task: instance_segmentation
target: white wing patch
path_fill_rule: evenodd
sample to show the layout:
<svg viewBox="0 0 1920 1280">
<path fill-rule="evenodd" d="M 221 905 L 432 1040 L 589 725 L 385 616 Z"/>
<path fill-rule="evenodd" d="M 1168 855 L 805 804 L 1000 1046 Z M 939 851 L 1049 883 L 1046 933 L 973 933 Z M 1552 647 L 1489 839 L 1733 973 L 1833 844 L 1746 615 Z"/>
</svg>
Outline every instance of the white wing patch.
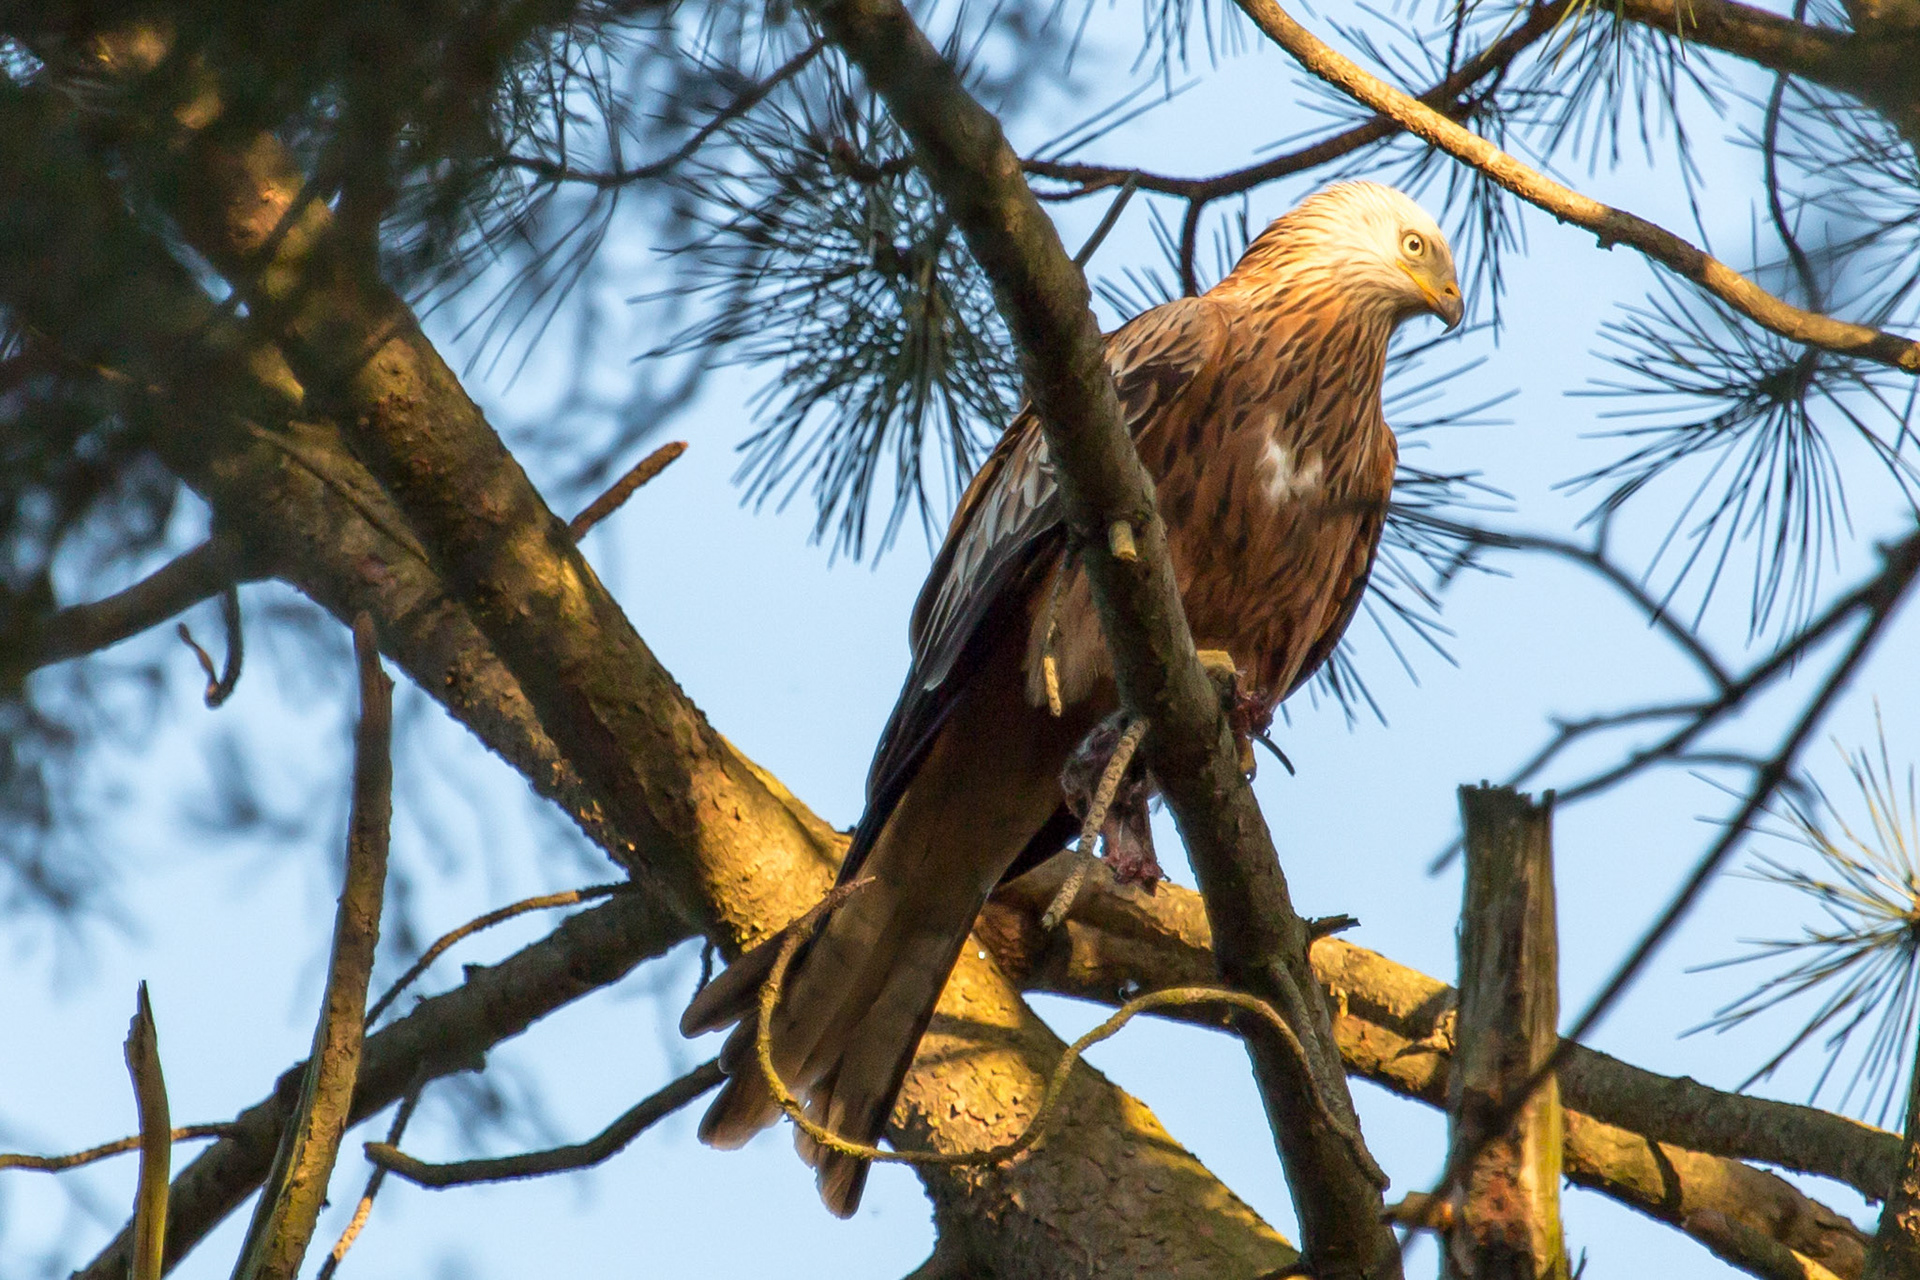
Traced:
<svg viewBox="0 0 1920 1280">
<path fill-rule="evenodd" d="M 1259 461 L 1265 495 L 1269 503 L 1276 507 L 1307 495 L 1318 489 L 1323 477 L 1322 460 L 1314 456 L 1303 466 L 1297 465 L 1292 451 L 1277 441 L 1270 439 L 1265 445 Z"/>
</svg>

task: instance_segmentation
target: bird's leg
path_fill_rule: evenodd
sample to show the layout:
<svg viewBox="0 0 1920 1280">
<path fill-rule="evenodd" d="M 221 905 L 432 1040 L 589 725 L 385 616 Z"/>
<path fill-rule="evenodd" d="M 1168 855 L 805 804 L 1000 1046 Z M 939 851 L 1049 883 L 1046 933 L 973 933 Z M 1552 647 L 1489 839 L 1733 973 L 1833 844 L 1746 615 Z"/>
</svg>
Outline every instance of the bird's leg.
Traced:
<svg viewBox="0 0 1920 1280">
<path fill-rule="evenodd" d="M 1224 708 L 1238 748 L 1238 759 L 1242 772 L 1251 777 L 1256 772 L 1256 762 L 1252 747 L 1253 741 L 1260 741 L 1271 750 L 1290 774 L 1294 772 L 1291 763 L 1272 741 L 1268 733 L 1272 720 L 1272 707 L 1262 692 L 1248 687 L 1232 655 L 1226 650 L 1204 649 L 1197 652 L 1201 665 L 1219 688 Z"/>
<path fill-rule="evenodd" d="M 1164 876 L 1154 852 L 1148 817 L 1148 803 L 1154 790 L 1150 774 L 1131 759 L 1145 728 L 1145 721 L 1130 721 L 1123 711 L 1106 718 L 1082 740 L 1062 770 L 1062 789 L 1069 808 L 1083 822 L 1081 852 L 1089 852 L 1093 835 L 1099 834 L 1103 857 L 1121 883 L 1154 884 Z"/>
</svg>

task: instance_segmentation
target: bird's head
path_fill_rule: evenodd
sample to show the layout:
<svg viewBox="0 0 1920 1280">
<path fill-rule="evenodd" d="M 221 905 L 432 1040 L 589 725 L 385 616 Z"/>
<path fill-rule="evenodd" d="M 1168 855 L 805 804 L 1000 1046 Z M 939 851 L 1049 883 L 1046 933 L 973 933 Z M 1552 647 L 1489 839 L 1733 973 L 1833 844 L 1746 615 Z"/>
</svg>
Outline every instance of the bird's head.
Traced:
<svg viewBox="0 0 1920 1280">
<path fill-rule="evenodd" d="M 1401 191 L 1372 182 L 1346 182 L 1319 191 L 1274 224 L 1301 259 L 1331 271 L 1353 302 L 1379 307 L 1393 323 L 1427 312 L 1441 318 L 1449 330 L 1460 324 L 1465 308 L 1447 239 L 1428 213 Z"/>
</svg>

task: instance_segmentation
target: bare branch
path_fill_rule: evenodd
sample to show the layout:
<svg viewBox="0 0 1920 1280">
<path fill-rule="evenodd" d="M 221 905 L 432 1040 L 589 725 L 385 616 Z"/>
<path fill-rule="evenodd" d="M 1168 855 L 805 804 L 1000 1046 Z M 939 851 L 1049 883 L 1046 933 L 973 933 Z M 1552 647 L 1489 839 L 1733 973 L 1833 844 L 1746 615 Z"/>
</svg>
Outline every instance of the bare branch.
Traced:
<svg viewBox="0 0 1920 1280">
<path fill-rule="evenodd" d="M 576 542 L 625 503 L 638 489 L 652 480 L 686 450 L 688 443 L 681 441 L 662 445 L 639 462 L 618 481 L 592 502 L 569 522 L 568 531 Z"/>
<path fill-rule="evenodd" d="M 233 539 L 217 536 L 174 559 L 134 585 L 101 600 L 68 606 L 39 621 L 27 620 L 25 634 L 9 639 L 4 669 L 0 669 L 0 683 L 20 678 L 33 669 L 103 649 L 147 630 L 228 588 L 243 576 L 251 576 Z"/>
<path fill-rule="evenodd" d="M 363 1047 L 366 995 L 377 948 L 387 869 L 392 785 L 390 748 L 392 682 L 382 670 L 373 620 L 363 613 L 352 627 L 360 690 L 346 874 L 337 914 L 327 984 L 299 1106 L 282 1140 L 243 1246 L 235 1280 L 292 1280 L 298 1273 L 325 1197 L 341 1140 L 348 1125 Z"/>
<path fill-rule="evenodd" d="M 1235 0 L 1238 5 L 1268 37 L 1291 53 L 1306 69 L 1558 219 L 1593 231 L 1604 249 L 1623 243 L 1697 284 L 1764 327 L 1792 340 L 1920 373 L 1920 341 L 1795 308 L 1677 235 L 1636 215 L 1606 205 L 1547 178 L 1479 136 L 1361 69 L 1299 25 L 1273 0 Z"/>
<path fill-rule="evenodd" d="M 446 951 L 464 939 L 527 912 L 576 905 L 627 890 L 632 886 L 623 883 L 596 886 L 531 897 L 485 913 L 443 935 L 427 948 L 405 973 L 382 994 L 366 1012 L 363 1025 L 371 1027 L 381 1014 Z"/>
<path fill-rule="evenodd" d="M 0 1171 L 15 1170 L 46 1172 L 61 1172 L 93 1163 L 101 1159 L 141 1149 L 144 1136 L 136 1134 L 73 1153 L 55 1156 L 41 1156 L 17 1153 L 0 1153 Z M 227 1122 L 179 1126 L 171 1130 L 170 1141 L 177 1142 L 223 1137 L 232 1128 Z"/>
<path fill-rule="evenodd" d="M 144 980 L 138 988 L 137 1007 L 125 1044 L 125 1056 L 134 1087 L 141 1126 L 139 1172 L 133 1228 L 134 1244 L 130 1280 L 160 1280 L 165 1245 L 172 1137 L 168 1098 L 158 1050 L 157 1033 Z"/>
<path fill-rule="evenodd" d="M 1366 121 L 1301 148 L 1241 168 L 1206 177 L 1178 177 L 1129 168 L 1080 162 L 1027 159 L 1021 165 L 1029 175 L 1072 184 L 1069 191 L 1043 194 L 1041 198 L 1051 200 L 1078 198 L 1101 190 L 1130 184 L 1144 191 L 1184 198 L 1190 202 L 1189 220 L 1208 203 L 1249 191 L 1269 182 L 1324 166 L 1399 133 L 1403 127 L 1387 114 L 1377 114 Z M 1525 19 L 1419 96 L 1418 101 L 1453 118 L 1465 118 L 1473 102 L 1463 97 L 1487 76 L 1503 70 L 1528 48 L 1554 31 L 1579 0 L 1553 0 L 1529 6 Z"/>
<path fill-rule="evenodd" d="M 616 1154 L 653 1125 L 717 1087 L 725 1078 L 715 1058 L 693 1069 L 629 1109 L 597 1135 L 581 1143 L 513 1156 L 435 1164 L 424 1162 L 397 1149 L 394 1138 L 366 1145 L 366 1157 L 380 1167 L 421 1186 L 437 1189 L 480 1183 L 535 1177 L 593 1167 Z"/>
<path fill-rule="evenodd" d="M 481 1066 L 489 1048 L 524 1031 L 538 1019 L 624 977 L 642 961 L 660 956 L 687 936 L 686 926 L 644 895 L 618 895 L 602 905 L 573 915 L 548 935 L 494 965 L 472 968 L 462 986 L 424 1000 L 409 1013 L 366 1038 L 349 1122 L 373 1116 L 425 1081 Z M 280 1137 L 295 1109 L 307 1065 L 300 1062 L 283 1073 L 273 1093 L 237 1116 L 223 1136 L 176 1177 L 171 1197 L 167 1262 L 171 1268 L 259 1186 L 269 1172 Z M 128 1263 L 131 1231 L 125 1230 L 79 1274 L 81 1280 L 124 1280 Z"/>
<path fill-rule="evenodd" d="M 186 623 L 182 622 L 177 625 L 177 636 L 193 653 L 207 679 L 203 697 L 207 708 L 218 708 L 230 697 L 237 685 L 243 662 L 243 632 L 238 593 L 235 586 L 227 584 L 220 595 L 226 646 L 224 664 L 217 670 L 206 650 L 197 643 Z"/>
<path fill-rule="evenodd" d="M 316 1280 L 331 1280 L 345 1256 L 364 1229 L 388 1171 L 384 1166 L 376 1165 L 369 1177 L 353 1214 L 316 1275 Z M 400 1101 L 388 1130 L 386 1145 L 392 1146 L 401 1140 L 422 1095 L 423 1087 L 412 1090 Z"/>
<path fill-rule="evenodd" d="M 1864 1264 L 1866 1237 L 1848 1221 L 1776 1176 L 1727 1157 L 1737 1154 L 1870 1187 L 1886 1187 L 1898 1158 L 1898 1137 L 1822 1110 L 1717 1091 L 1690 1079 L 1658 1076 L 1577 1045 L 1560 1073 L 1566 1116 L 1566 1177 L 1676 1227 L 1699 1211 L 1719 1212 L 1846 1276 L 1857 1278 Z M 1204 906 L 1193 892 L 1163 883 L 1152 892 L 1117 885 L 1103 867 L 1095 870 L 1064 927 L 1049 934 L 1038 925 L 1066 870 L 1058 858 L 999 891 L 978 932 L 1024 987 L 1117 1005 L 1137 992 L 1203 980 L 1213 969 Z M 1329 937 L 1312 948 L 1316 975 L 1340 1014 L 1334 1026 L 1347 1069 L 1397 1093 L 1438 1108 L 1446 1107 L 1455 1034 L 1455 992 L 1444 984 L 1360 947 Z M 1220 1028 L 1220 1017 L 1175 1009 L 1165 1015 Z"/>
</svg>

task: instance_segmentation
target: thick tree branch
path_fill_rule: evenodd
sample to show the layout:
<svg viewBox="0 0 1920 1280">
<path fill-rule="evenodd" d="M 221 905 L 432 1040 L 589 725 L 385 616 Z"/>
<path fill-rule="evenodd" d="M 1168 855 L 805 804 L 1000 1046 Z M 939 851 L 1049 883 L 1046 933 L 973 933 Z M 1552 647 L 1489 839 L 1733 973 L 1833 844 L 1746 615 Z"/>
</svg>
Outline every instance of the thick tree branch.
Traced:
<svg viewBox="0 0 1920 1280">
<path fill-rule="evenodd" d="M 622 668 L 594 618 L 545 616 L 566 653 L 603 657 L 583 668 L 551 665 L 540 677 L 620 727 L 611 762 L 584 778 L 571 759 L 594 730 L 537 714 L 520 681 L 414 548 L 407 521 L 311 407 L 300 413 L 304 388 L 265 352 L 234 340 L 207 302 L 139 228 L 93 168 L 61 150 L 58 124 L 26 107 L 21 91 L 0 84 L 0 180 L 55 187 L 0 236 L 0 290 L 89 367 L 127 368 L 129 388 L 172 384 L 209 342 L 249 354 L 192 383 L 190 428 L 162 439 L 169 460 L 240 530 L 268 551 L 276 570 L 340 617 L 369 609 L 394 660 L 624 862 L 641 862 L 667 882 L 675 904 L 694 903 L 728 945 L 776 931 L 826 889 L 842 839 L 718 736 L 643 648 L 629 649 Z M 1063 1121 L 1043 1147 L 1010 1167 L 930 1172 L 927 1182 L 942 1229 L 975 1269 L 1013 1277 L 1058 1275 L 1097 1255 L 1144 1274 L 1191 1277 L 1266 1273 L 1291 1261 L 1291 1249 L 1164 1132 L 1146 1109 L 1084 1064 L 1072 1073 Z M 896 1142 L 965 1150 L 993 1144 L 1024 1127 L 1061 1045 L 987 959 L 965 954 L 905 1087 Z M 194 1162 L 176 1189 L 176 1246 L 186 1247 L 245 1196 L 265 1170 L 259 1149 L 237 1140 Z M 431 448 L 467 447 L 469 434 L 492 433 L 450 375 L 413 367 L 385 386 L 414 423 L 430 422 Z M 268 239 L 298 191 L 269 181 L 242 191 L 257 153 L 278 164 L 270 139 L 189 188 L 232 214 L 233 227 Z M 504 548 L 508 584 L 559 567 L 549 530 L 565 528 L 548 513 Z M 445 471 L 446 505 L 463 505 L 485 526 L 501 516 L 480 476 L 458 467 Z M 518 601 L 496 583 L 481 594 L 510 608 L 551 606 L 551 597 Z M 286 432 L 325 470 L 297 464 L 271 438 Z M 396 360 L 425 359 L 432 351 L 409 329 Z M 587 571 L 567 588 L 604 603 L 601 586 Z M 27 265 L 48 260 L 85 267 L 69 278 Z M 610 771 L 628 790 L 617 802 L 601 792 Z M 625 825 L 641 809 L 655 815 L 644 828 Z M 409 1087 L 410 1076 L 392 1081 L 387 1101 Z M 34 221 L 36 208 L 60 209 L 59 218 Z M 93 1275 L 114 1275 L 116 1252 Z M 567 748 L 547 731 L 558 722 Z"/>
<path fill-rule="evenodd" d="M 1740 1157 L 1883 1187 L 1899 1157 L 1897 1136 L 1812 1108 L 1724 1093 L 1688 1079 L 1661 1077 L 1576 1045 L 1560 1075 L 1566 1116 L 1565 1169 L 1568 1178 L 1680 1229 L 1694 1213 L 1717 1212 L 1852 1279 L 1864 1267 L 1865 1236 L 1851 1223 L 1778 1177 L 1740 1162 Z M 1024 987 L 1116 1005 L 1141 992 L 1203 980 L 1213 969 L 1205 907 L 1192 892 L 1164 883 L 1152 891 L 1116 885 L 1105 868 L 1095 868 L 1063 928 L 1049 933 L 1038 921 L 1067 871 L 1059 858 L 999 891 L 983 919 L 981 935 Z M 1335 1010 L 1338 1047 L 1349 1070 L 1396 1093 L 1438 1108 L 1446 1107 L 1454 1032 L 1455 991 L 1441 982 L 1338 938 L 1313 943 L 1314 969 Z M 1199 1015 L 1184 1019 L 1218 1027 L 1218 1016 Z"/>
<path fill-rule="evenodd" d="M 1803 22 L 1732 0 L 1622 0 L 1611 12 L 1624 20 L 1846 93 L 1900 121 L 1920 109 L 1920 33 L 1888 31 L 1861 34 Z"/>
<path fill-rule="evenodd" d="M 1149 722 L 1146 757 L 1179 824 L 1214 919 L 1221 973 L 1229 984 L 1279 1008 L 1309 1052 L 1306 1068 L 1269 1032 L 1249 1022 L 1245 1034 L 1299 1213 L 1308 1267 L 1323 1278 L 1398 1274 L 1398 1252 L 1385 1221 L 1378 1177 L 1338 1131 L 1357 1124 L 1331 1039 L 1328 1016 L 1306 961 L 1306 932 L 1292 905 L 1266 826 L 1243 775 L 1216 689 L 1197 660 L 1180 600 L 1152 487 L 1121 421 L 1086 283 L 1024 179 L 996 119 L 975 100 L 897 0 L 818 0 L 810 7 L 828 34 L 859 67 L 914 145 L 918 160 L 990 281 L 1021 355 L 1029 395 L 1039 415 L 1070 527 L 1078 539 L 1125 708 Z M 1130 532 L 1135 556 L 1115 555 L 1115 531 Z M 1333 1125 L 1307 1100 L 1317 1091 L 1336 1112 Z"/>
<path fill-rule="evenodd" d="M 1689 280 L 1765 328 L 1792 340 L 1892 366 L 1911 373 L 1920 372 L 1920 341 L 1803 310 L 1763 290 L 1746 277 L 1663 227 L 1567 188 L 1532 169 L 1484 139 L 1361 69 L 1301 26 L 1273 0 L 1235 0 L 1261 31 L 1317 76 L 1458 159 L 1559 220 L 1586 228 L 1597 236 L 1603 248 L 1623 243 Z"/>
</svg>

